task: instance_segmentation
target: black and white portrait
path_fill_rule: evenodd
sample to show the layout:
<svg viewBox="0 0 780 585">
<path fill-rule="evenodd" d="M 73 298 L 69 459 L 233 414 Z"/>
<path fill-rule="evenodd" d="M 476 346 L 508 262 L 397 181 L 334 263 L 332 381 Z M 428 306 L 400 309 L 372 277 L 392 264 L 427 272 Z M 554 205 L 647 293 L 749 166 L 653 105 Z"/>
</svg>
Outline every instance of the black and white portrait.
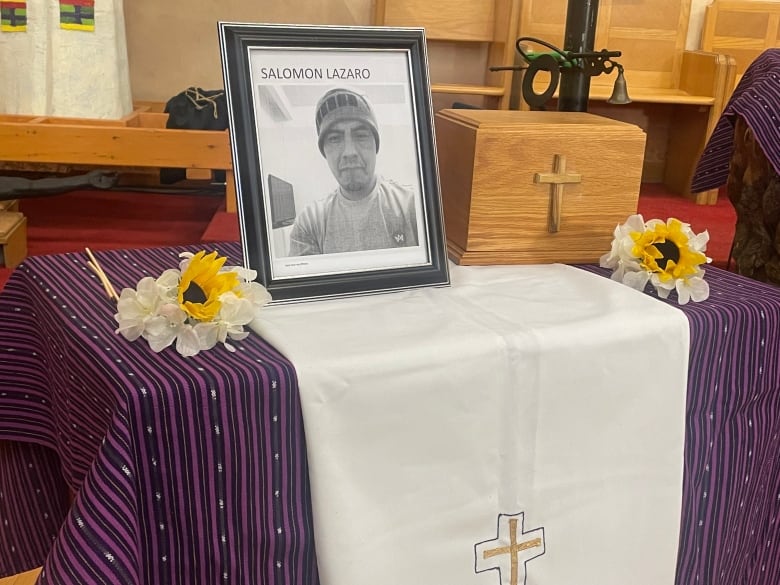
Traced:
<svg viewBox="0 0 780 585">
<path fill-rule="evenodd" d="M 437 166 L 424 28 L 399 27 L 261 24 L 219 22 L 219 32 L 237 198 L 238 218 L 245 266 L 257 272 L 257 280 L 269 290 L 275 303 L 299 302 L 450 284 Z"/>
<path fill-rule="evenodd" d="M 271 212 L 268 218 L 273 275 L 279 278 L 425 264 L 429 259 L 421 192 L 420 167 L 408 61 L 403 52 L 339 50 L 313 52 L 302 50 L 254 50 L 250 55 L 261 171 L 265 179 L 265 205 Z"/>
</svg>

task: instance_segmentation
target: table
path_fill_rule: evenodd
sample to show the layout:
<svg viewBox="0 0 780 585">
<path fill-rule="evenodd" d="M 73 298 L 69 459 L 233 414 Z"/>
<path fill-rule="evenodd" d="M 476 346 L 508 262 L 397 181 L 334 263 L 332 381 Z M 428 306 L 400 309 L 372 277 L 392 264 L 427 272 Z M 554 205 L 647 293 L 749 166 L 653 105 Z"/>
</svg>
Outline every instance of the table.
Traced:
<svg viewBox="0 0 780 585">
<path fill-rule="evenodd" d="M 129 344 L 112 333 L 112 308 L 97 282 L 89 279 L 81 254 L 29 258 L 13 274 L 0 300 L 0 453 L 0 576 L 46 563 L 42 582 L 179 583 L 222 583 L 226 569 L 229 583 L 318 583 L 296 373 L 287 360 L 256 335 L 244 340 L 235 356 L 219 348 L 186 361 L 170 351 L 161 365 L 142 343 Z M 780 290 L 712 267 L 706 271 L 712 292 L 709 300 L 682 307 L 691 329 L 681 526 L 676 583 L 776 585 L 780 580 L 780 317 Z M 135 284 L 138 278 L 175 265 L 177 249 L 101 252 L 97 257 L 118 286 Z M 238 244 L 220 244 L 216 248 L 236 262 L 240 255 Z M 67 487 L 79 490 L 72 508 L 68 508 Z M 165 376 L 148 372 L 153 360 L 162 367 Z M 662 366 L 649 363 L 648 372 L 662 376 Z M 597 267 L 582 267 L 603 274 Z"/>
<path fill-rule="evenodd" d="M 14 272 L 0 298 L 0 442 L 0 471 L 0 576 L 40 566 L 45 560 L 42 583 L 283 583 L 307 585 L 317 582 L 304 437 L 294 368 L 258 336 L 250 336 L 233 355 L 222 348 L 186 360 L 171 350 L 160 359 L 145 343 L 131 343 L 114 334 L 113 307 L 86 267 L 81 253 L 30 258 Z M 177 249 L 100 253 L 96 254 L 117 287 L 134 286 L 138 279 L 178 265 Z M 241 255 L 236 244 L 218 247 L 235 261 Z M 72 507 L 68 509 L 68 488 L 77 493 Z"/>
</svg>

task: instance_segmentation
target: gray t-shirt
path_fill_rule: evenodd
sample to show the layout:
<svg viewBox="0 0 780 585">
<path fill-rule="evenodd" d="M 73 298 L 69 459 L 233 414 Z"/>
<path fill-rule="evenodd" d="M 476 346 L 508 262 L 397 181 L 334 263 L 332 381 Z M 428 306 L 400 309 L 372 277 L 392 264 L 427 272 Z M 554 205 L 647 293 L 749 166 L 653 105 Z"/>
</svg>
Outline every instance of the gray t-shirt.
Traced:
<svg viewBox="0 0 780 585">
<path fill-rule="evenodd" d="M 290 237 L 290 256 L 337 253 L 402 247 L 418 245 L 418 239 L 414 192 L 408 188 L 382 178 L 371 193 L 363 199 L 356 201 L 350 200 L 343 196 L 339 187 L 326 197 L 307 206 L 297 215 Z"/>
</svg>

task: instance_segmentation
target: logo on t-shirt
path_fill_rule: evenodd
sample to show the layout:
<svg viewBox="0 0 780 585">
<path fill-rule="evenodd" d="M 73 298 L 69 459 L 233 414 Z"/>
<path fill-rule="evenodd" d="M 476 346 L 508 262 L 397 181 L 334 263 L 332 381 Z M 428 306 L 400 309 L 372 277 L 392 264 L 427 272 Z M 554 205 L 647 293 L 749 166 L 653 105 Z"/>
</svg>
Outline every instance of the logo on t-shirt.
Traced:
<svg viewBox="0 0 780 585">
<path fill-rule="evenodd" d="M 393 237 L 397 245 L 403 245 L 404 243 L 404 234 L 402 233 L 396 233 Z"/>
</svg>

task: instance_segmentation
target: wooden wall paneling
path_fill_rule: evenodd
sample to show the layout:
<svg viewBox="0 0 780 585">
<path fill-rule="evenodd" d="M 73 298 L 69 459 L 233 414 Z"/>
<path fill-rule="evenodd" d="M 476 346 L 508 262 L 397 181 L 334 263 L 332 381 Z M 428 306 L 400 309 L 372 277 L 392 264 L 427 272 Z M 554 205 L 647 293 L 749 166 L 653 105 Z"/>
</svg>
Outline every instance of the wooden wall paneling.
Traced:
<svg viewBox="0 0 780 585">
<path fill-rule="evenodd" d="M 686 39 L 691 0 L 602 0 L 599 7 L 594 49 L 620 50 L 624 54 L 617 60 L 624 66 L 629 88 L 675 89 L 678 82 Z M 519 31 L 519 35 L 536 37 L 562 48 L 564 35 L 567 0 L 524 0 Z M 614 80 L 613 75 L 603 75 L 592 78 L 591 85 L 597 95 L 610 95 Z"/>
<path fill-rule="evenodd" d="M 124 2 L 124 11 L 131 85 L 134 102 L 144 100 L 164 102 L 192 85 L 211 90 L 221 88 L 223 83 L 218 42 L 217 21 L 258 23 L 318 24 L 339 25 L 370 25 L 373 5 L 372 0 L 297 0 L 293 3 L 274 0 L 221 0 L 217 2 L 193 2 L 189 0 L 133 0 Z"/>
<path fill-rule="evenodd" d="M 431 89 L 433 94 L 445 94 L 454 99 L 461 95 L 487 98 L 482 106 L 508 108 L 512 79 L 511 71 L 489 72 L 489 66 L 513 65 L 515 43 L 520 0 L 474 0 L 455 4 L 447 0 L 376 0 L 373 24 L 381 26 L 402 26 L 425 27 L 430 57 Z M 468 55 L 472 66 L 471 71 L 479 70 L 479 66 L 475 67 L 473 57 L 478 54 L 483 55 L 480 78 L 477 82 L 460 61 L 461 55 Z M 433 60 L 437 46 L 447 48 L 437 54 L 444 55 L 444 59 Z"/>
<path fill-rule="evenodd" d="M 494 17 L 495 9 L 493 0 L 472 0 L 458 3 L 456 10 L 450 0 L 383 0 L 377 3 L 375 24 L 379 25 L 404 27 L 409 26 L 418 26 L 426 28 L 426 38 L 433 40 L 491 42 L 494 37 Z"/>
</svg>

